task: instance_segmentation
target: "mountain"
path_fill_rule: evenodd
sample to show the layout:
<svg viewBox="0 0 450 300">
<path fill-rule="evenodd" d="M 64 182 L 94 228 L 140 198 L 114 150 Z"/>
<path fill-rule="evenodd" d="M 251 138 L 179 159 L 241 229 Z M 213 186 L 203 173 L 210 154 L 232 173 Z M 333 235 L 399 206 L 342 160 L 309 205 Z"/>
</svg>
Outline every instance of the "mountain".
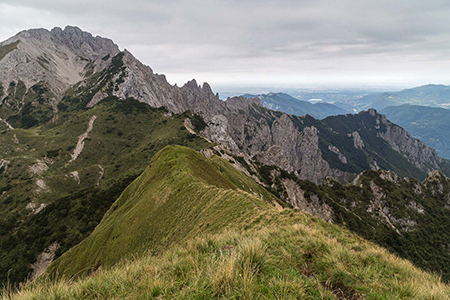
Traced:
<svg viewBox="0 0 450 300">
<path fill-rule="evenodd" d="M 301 178 L 319 182 L 329 176 L 347 182 L 358 173 L 369 168 L 382 168 L 396 171 L 402 176 L 411 176 L 421 179 L 431 170 L 438 169 L 449 175 L 449 162 L 437 156 L 434 150 L 415 140 L 405 131 L 391 123 L 374 111 L 354 117 L 340 116 L 323 122 L 307 116 L 299 117 L 269 110 L 262 106 L 260 99 L 237 97 L 222 102 L 206 83 L 199 87 L 194 79 L 181 87 L 173 86 L 168 83 L 163 75 L 154 74 L 150 68 L 142 64 L 127 51 L 119 52 L 114 56 L 116 47 L 112 47 L 113 52 L 99 59 L 92 58 L 89 67 L 90 72 L 86 73 L 81 81 L 68 87 L 61 99 L 57 104 L 49 100 L 51 88 L 46 82 L 35 83 L 31 86 L 20 80 L 10 82 L 8 95 L 3 99 L 0 108 L 0 117 L 14 127 L 28 128 L 48 122 L 59 113 L 91 107 L 106 97 L 116 97 L 121 100 L 130 97 L 154 107 L 164 106 L 170 113 L 182 113 L 189 110 L 202 116 L 208 126 L 200 133 L 213 142 L 225 144 L 234 152 L 253 157 L 263 163 L 276 165 L 288 171 L 296 171 Z M 19 48 L 9 52 L 0 62 L 9 61 L 15 57 L 27 56 Z M 88 40 L 93 36 L 70 27 L 63 30 L 69 35 L 86 36 Z M 30 40 L 37 40 L 32 44 L 39 44 L 43 35 L 38 31 L 27 31 Z M 337 153 L 344 147 L 350 150 L 349 145 L 356 160 L 346 158 L 351 154 L 344 154 L 344 158 Z M 56 39 L 60 30 L 56 29 L 46 33 Z M 12 100 L 19 103 L 14 112 L 9 104 Z M 354 119 L 351 126 L 338 124 L 346 123 L 348 118 Z M 5 73 L 16 73 L 15 68 L 10 67 Z M 363 146 L 367 144 L 375 146 L 376 150 Z M 366 137 L 371 139 L 360 141 L 360 137 Z"/>
<path fill-rule="evenodd" d="M 259 218 L 262 212 L 272 207 L 280 209 L 287 204 L 309 213 L 325 221 L 343 225 L 354 232 L 387 248 L 401 257 L 408 259 L 418 266 L 441 275 L 445 281 L 450 281 L 450 251 L 443 251 L 450 237 L 450 180 L 438 171 L 428 174 L 423 182 L 408 178 L 402 178 L 390 171 L 364 171 L 350 185 L 342 185 L 331 179 L 321 185 L 315 185 L 277 168 L 244 162 L 238 168 L 239 160 L 219 153 L 208 158 L 190 149 L 181 147 L 166 147 L 153 157 L 150 165 L 139 178 L 125 190 L 90 236 L 53 263 L 50 268 L 50 273 L 71 276 L 90 273 L 100 266 L 109 268 L 125 257 L 141 254 L 149 250 L 158 252 L 172 244 L 194 237 L 201 233 L 217 233 L 226 228 L 248 228 L 251 221 Z M 238 170 L 245 166 L 247 175 L 252 174 L 270 190 L 272 194 Z"/>
<path fill-rule="evenodd" d="M 242 97 L 249 98 L 259 98 L 263 106 L 270 109 L 284 112 L 290 114 L 298 115 L 299 116 L 308 114 L 318 119 L 322 119 L 326 117 L 331 115 L 335 115 L 344 114 L 350 112 L 332 104 L 326 103 L 310 103 L 310 102 L 297 99 L 285 93 L 270 93 L 266 94 L 254 95 L 246 94 Z"/>
<path fill-rule="evenodd" d="M 254 100 L 231 98 L 226 101 L 228 110 L 220 115 L 214 116 L 202 133 L 211 140 L 226 145 L 233 151 L 243 153 L 264 164 L 279 166 L 283 169 L 297 174 L 299 178 L 316 182 L 320 182 L 329 177 L 348 183 L 359 173 L 365 170 L 382 168 L 388 170 L 393 170 L 401 175 L 422 179 L 432 170 L 437 169 L 449 175 L 449 162 L 439 157 L 434 149 L 428 147 L 420 141 L 415 139 L 402 128 L 388 121 L 385 116 L 371 110 L 354 115 L 343 115 L 317 120 L 309 116 L 300 117 L 272 111 L 262 107 Z"/>
<path fill-rule="evenodd" d="M 107 57 L 113 56 L 119 53 L 119 48 L 111 40 L 99 37 L 94 37 L 90 34 L 82 31 L 78 28 L 68 26 L 63 30 L 55 27 L 51 32 L 44 29 L 34 29 L 21 32 L 0 44 L 0 96 L 1 100 L 0 114 L 3 119 L 12 118 L 11 123 L 17 126 L 31 127 L 37 125 L 39 121 L 45 122 L 50 120 L 57 110 L 56 105 L 62 98 L 68 87 L 82 80 L 91 74 L 102 69 L 108 64 Z"/>
<path fill-rule="evenodd" d="M 25 281 L 29 274 L 33 280 L 56 259 L 68 267 L 57 271 L 64 273 L 85 263 L 95 269 L 98 261 L 110 267 L 130 252 L 141 254 L 141 241 L 155 249 L 175 247 L 195 234 L 208 231 L 205 224 L 200 228 L 196 212 L 212 213 L 206 219 L 231 221 L 216 211 L 207 210 L 207 205 L 220 205 L 207 196 L 198 210 L 182 213 L 174 200 L 197 200 L 183 192 L 185 179 L 206 183 L 207 189 L 198 188 L 198 192 L 240 189 L 231 199 L 216 197 L 222 200 L 263 205 L 251 196 L 280 201 L 279 206 L 297 206 L 328 221 L 341 224 L 432 271 L 446 272 L 447 251 L 433 252 L 430 264 L 424 263 L 424 252 L 429 250 L 429 242 L 437 240 L 422 232 L 427 224 L 441 224 L 437 232 L 444 232 L 448 223 L 446 211 L 442 211 L 448 186 L 437 182 L 438 191 L 417 202 L 425 207 L 431 203 L 423 218 L 405 212 L 407 203 L 419 196 L 392 187 L 393 183 L 376 183 L 386 194 L 384 197 L 378 188 L 371 186 L 370 180 L 361 185 L 343 185 L 333 193 L 325 188 L 331 176 L 333 184 L 349 184 L 366 170 L 394 170 L 400 177 L 409 176 L 423 181 L 434 169 L 450 176 L 450 162 L 438 156 L 436 152 L 373 109 L 353 115 L 330 116 L 320 121 L 308 115 L 296 116 L 263 107 L 259 98 L 236 97 L 221 101 L 206 82 L 200 87 L 194 79 L 181 87 L 169 85 L 164 76 L 155 73 L 125 50 L 123 52 L 109 40 L 93 36 L 78 29 L 26 30 L 1 45 L 0 80 L 5 91 L 0 98 L 0 280 L 17 284 Z M 160 173 L 174 181 L 168 194 L 174 215 L 159 210 L 149 211 L 139 204 L 147 199 L 153 204 L 155 187 L 133 184 L 128 191 L 138 188 L 145 198 L 128 199 L 137 209 L 119 206 L 116 214 L 110 206 L 122 194 L 121 199 L 129 201 L 123 192 L 138 177 L 148 181 L 149 176 L 165 185 L 167 179 L 154 174 L 151 166 L 143 173 L 152 157 L 167 145 L 185 145 L 209 156 L 219 155 L 262 186 L 230 171 L 227 164 L 218 167 L 222 160 L 213 158 L 206 163 L 197 153 L 190 156 L 205 168 L 188 176 L 175 166 L 167 165 L 168 173 Z M 152 221 L 140 214 L 146 212 L 153 217 L 173 216 L 160 230 L 154 226 L 144 227 Z M 421 233 L 413 244 L 402 240 L 409 228 L 413 228 L 411 235 Z M 288 175 L 299 187 L 283 188 L 283 179 Z M 388 200 L 395 199 L 390 208 L 395 214 L 387 214 L 380 206 Z M 357 231 L 377 221 L 380 225 L 374 231 Z M 192 171 L 194 167 L 185 161 L 176 160 L 176 164 Z M 62 259 L 69 250 L 76 255 L 73 260 Z M 414 227 L 401 227 L 411 220 L 417 223 L 417 232 Z M 409 246 L 403 251 L 396 244 L 400 240 Z M 307 205 L 300 201 L 304 199 L 294 192 L 302 189 Z M 129 249 L 123 245 L 127 238 L 133 241 Z M 123 234 L 123 226 L 137 229 Z M 79 78 L 72 80 L 67 74 L 78 73 Z M 443 249 L 444 238 L 434 243 Z M 49 64 L 38 58 L 45 53 Z M 392 239 L 390 233 L 401 233 Z M 112 233 L 106 241 L 105 232 Z M 132 224 L 142 226 L 142 232 Z M 222 227 L 210 234 L 218 234 Z"/>
<path fill-rule="evenodd" d="M 129 186 L 112 206 L 92 235 L 66 253 L 51 266 L 51 271 L 64 270 L 66 276 L 87 272 L 92 275 L 79 281 L 63 279 L 54 284 L 44 277 L 11 298 L 24 299 L 47 297 L 50 292 L 53 298 L 138 298 L 144 295 L 154 298 L 232 298 L 237 295 L 250 299 L 259 297 L 276 298 L 280 295 L 298 298 L 357 299 L 415 299 L 428 298 L 445 299 L 450 291 L 449 287 L 439 282 L 438 277 L 416 269 L 412 264 L 396 257 L 379 247 L 335 225 L 329 224 L 296 210 L 280 208 L 275 199 L 248 177 L 236 170 L 226 161 L 215 156 L 208 159 L 196 151 L 182 147 L 166 147 L 153 157 L 148 168 Z M 136 257 L 118 264 L 120 258 Z"/>
<path fill-rule="evenodd" d="M 382 110 L 382 111 L 389 119 L 403 127 L 416 138 L 421 140 L 438 151 L 440 156 L 449 159 L 450 157 L 450 138 L 449 134 L 450 128 L 450 111 L 446 109 L 434 107 L 420 106 L 406 104 L 406 105 L 388 107 Z"/>
<path fill-rule="evenodd" d="M 377 93 L 365 96 L 366 97 L 361 98 L 361 102 L 371 103 L 369 107 L 372 107 L 380 110 L 390 106 L 399 106 L 405 104 L 446 108 L 450 108 L 450 86 L 442 85 L 436 85 L 430 84 L 397 92 Z"/>
</svg>

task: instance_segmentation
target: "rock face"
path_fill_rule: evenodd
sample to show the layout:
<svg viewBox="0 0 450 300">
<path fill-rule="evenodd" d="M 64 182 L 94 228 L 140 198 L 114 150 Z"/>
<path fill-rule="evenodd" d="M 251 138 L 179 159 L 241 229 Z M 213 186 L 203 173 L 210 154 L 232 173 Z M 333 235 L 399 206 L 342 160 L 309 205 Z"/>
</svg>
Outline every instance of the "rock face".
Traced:
<svg viewBox="0 0 450 300">
<path fill-rule="evenodd" d="M 221 101 L 216 94 L 214 95 L 209 85 L 205 83 L 200 87 L 195 80 L 190 81 L 180 88 L 169 84 L 164 75 L 155 74 L 151 68 L 143 64 L 139 61 L 129 52 L 126 49 L 122 59 L 126 76 L 122 76 L 122 81 L 111 94 L 121 99 L 129 98 L 133 98 L 146 103 L 154 107 L 164 107 L 173 113 L 181 113 L 190 110 L 194 112 L 202 112 L 211 117 L 220 111 Z M 103 99 L 107 89 L 107 85 L 99 91 L 98 91 L 94 101 L 89 102 L 89 106 L 95 105 L 99 101 Z M 121 75 L 117 74 L 112 81 L 117 81 Z"/>
<path fill-rule="evenodd" d="M 70 85 L 77 83 L 85 77 L 89 71 L 96 72 L 100 70 L 107 64 L 107 60 L 101 60 L 109 55 L 116 55 L 120 49 L 109 39 L 98 37 L 94 37 L 90 34 L 82 31 L 78 28 L 68 26 L 63 30 L 57 27 L 50 31 L 43 29 L 34 29 L 21 32 L 0 44 L 0 49 L 16 43 L 15 49 L 6 54 L 0 61 L 0 82 L 6 92 L 9 83 L 23 81 L 27 89 L 40 82 L 45 82 L 56 96 L 55 102 L 59 100 Z"/>
<path fill-rule="evenodd" d="M 428 173 L 434 170 L 440 170 L 443 165 L 447 165 L 448 161 L 442 158 L 437 154 L 436 150 L 426 145 L 421 141 L 415 138 L 404 129 L 402 127 L 398 126 L 387 120 L 386 116 L 377 114 L 376 118 L 378 123 L 385 125 L 385 131 L 379 133 L 379 136 L 389 143 L 390 146 L 396 151 L 402 154 L 407 160 L 418 168 Z M 374 112 L 374 109 L 370 110 Z"/>
<path fill-rule="evenodd" d="M 282 182 L 284 188 L 288 196 L 288 203 L 295 207 L 307 212 L 327 222 L 332 222 L 333 218 L 333 212 L 332 208 L 325 203 L 321 203 L 319 197 L 314 194 L 310 196 L 311 200 L 307 201 L 309 200 L 305 197 L 305 191 L 300 188 L 293 180 L 289 179 L 283 179 Z"/>
<path fill-rule="evenodd" d="M 14 126 L 30 126 L 51 119 L 52 115 L 32 116 L 37 121 L 29 122 L 30 116 L 14 117 L 14 111 L 22 113 L 35 111 L 29 107 L 23 110 L 22 98 L 35 99 L 32 106 L 37 107 L 44 97 L 36 91 L 42 92 L 42 87 L 35 88 L 37 83 L 45 83 L 51 91 L 47 104 L 54 108 L 67 109 L 71 107 L 91 107 L 110 95 L 121 99 L 134 98 L 153 107 L 164 107 L 171 113 L 182 113 L 189 110 L 202 116 L 208 125 L 199 133 L 213 142 L 224 144 L 234 152 L 248 158 L 253 158 L 265 164 L 274 165 L 296 174 L 302 179 L 320 182 L 329 176 L 341 181 L 348 181 L 363 170 L 376 169 L 395 170 L 402 176 L 409 176 L 422 179 L 431 169 L 438 169 L 450 176 L 450 163 L 437 156 L 436 152 L 411 136 L 406 131 L 392 123 L 373 109 L 356 115 L 343 115 L 317 120 L 308 115 L 300 117 L 273 111 L 263 107 L 259 98 L 234 97 L 222 102 L 206 82 L 201 87 L 194 79 L 181 87 L 169 85 L 164 75 L 155 74 L 150 67 L 143 64 L 127 51 L 121 52 L 111 40 L 93 36 L 75 27 L 67 27 L 62 31 L 59 27 L 49 31 L 42 29 L 24 31 L 2 43 L 5 55 L 0 61 L 0 79 L 7 94 L 0 106 L 0 117 L 7 121 L 15 121 Z M 22 89 L 35 91 L 24 94 L 19 93 Z M 9 82 L 17 82 L 13 87 Z"/>
</svg>

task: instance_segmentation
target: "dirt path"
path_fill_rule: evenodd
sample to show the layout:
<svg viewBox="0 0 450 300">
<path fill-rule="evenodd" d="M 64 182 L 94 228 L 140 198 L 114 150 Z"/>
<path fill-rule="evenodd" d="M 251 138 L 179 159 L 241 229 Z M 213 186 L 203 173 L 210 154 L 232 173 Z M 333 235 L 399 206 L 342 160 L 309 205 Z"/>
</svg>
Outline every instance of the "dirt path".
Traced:
<svg viewBox="0 0 450 300">
<path fill-rule="evenodd" d="M 104 169 L 101 165 L 98 165 L 98 166 L 100 169 L 99 173 L 100 175 L 97 181 L 97 186 L 100 185 L 100 180 L 103 178 L 105 170 Z"/>
<path fill-rule="evenodd" d="M 7 121 L 2 119 L 3 118 L 0 118 L 0 122 L 1 122 L 5 123 L 8 128 L 12 130 L 14 129 Z"/>
<path fill-rule="evenodd" d="M 84 146 L 84 141 L 88 136 L 91 131 L 92 131 L 94 123 L 97 117 L 97 116 L 94 115 L 90 120 L 88 126 L 87 131 L 81 135 L 80 135 L 76 146 L 72 155 L 71 154 L 72 157 L 69 163 L 75 160 L 76 160 L 83 150 Z"/>
</svg>

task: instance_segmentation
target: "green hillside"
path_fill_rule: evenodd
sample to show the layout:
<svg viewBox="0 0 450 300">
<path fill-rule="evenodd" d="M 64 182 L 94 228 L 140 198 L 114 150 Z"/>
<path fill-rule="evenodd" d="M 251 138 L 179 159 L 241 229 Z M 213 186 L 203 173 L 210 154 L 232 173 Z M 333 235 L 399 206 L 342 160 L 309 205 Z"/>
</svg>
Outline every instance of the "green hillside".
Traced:
<svg viewBox="0 0 450 300">
<path fill-rule="evenodd" d="M 129 186 L 114 204 L 91 236 L 59 258 L 51 267 L 52 274 L 79 275 L 91 271 L 89 276 L 75 280 L 61 279 L 53 281 L 44 276 L 20 292 L 5 295 L 4 299 L 249 299 L 448 299 L 450 287 L 440 282 L 439 278 L 419 270 L 410 263 L 394 256 L 383 249 L 337 226 L 323 222 L 298 210 L 283 209 L 276 204 L 276 199 L 225 161 L 217 157 L 207 158 L 188 148 L 174 146 L 165 148 L 154 157 L 145 172 Z"/>
<path fill-rule="evenodd" d="M 30 265 L 35 262 L 39 253 L 56 241 L 60 246 L 56 253 L 57 257 L 81 241 L 93 231 L 111 205 L 131 182 L 141 174 L 154 154 L 167 145 L 179 144 L 198 149 L 212 147 L 204 139 L 190 133 L 184 126 L 185 119 L 193 116 L 188 113 L 181 115 L 167 116 L 165 109 L 156 109 L 132 99 L 118 101 L 114 98 L 109 98 L 90 109 L 82 109 L 58 114 L 53 121 L 33 128 L 9 130 L 6 126 L 0 128 L 0 284 L 23 282 L 32 272 Z M 86 133 L 92 119 L 92 129 L 83 141 L 84 146 L 75 160 L 73 156 L 81 135 Z"/>
</svg>

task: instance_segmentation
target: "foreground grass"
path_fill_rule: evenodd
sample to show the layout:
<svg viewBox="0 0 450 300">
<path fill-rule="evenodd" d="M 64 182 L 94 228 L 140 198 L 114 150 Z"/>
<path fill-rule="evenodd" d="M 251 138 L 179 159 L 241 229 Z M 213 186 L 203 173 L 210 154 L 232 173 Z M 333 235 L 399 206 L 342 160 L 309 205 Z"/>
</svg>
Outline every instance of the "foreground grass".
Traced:
<svg viewBox="0 0 450 300">
<path fill-rule="evenodd" d="M 276 299 L 449 299 L 450 287 L 442 283 L 437 276 L 421 271 L 408 262 L 338 226 L 326 223 L 296 209 L 283 209 L 273 196 L 244 174 L 236 170 L 226 161 L 215 156 L 209 159 L 187 147 L 171 146 L 163 149 L 154 156 L 149 167 L 120 196 L 91 235 L 52 263 L 46 274 L 22 290 L 5 294 L 2 299 Z"/>
<path fill-rule="evenodd" d="M 438 277 L 421 271 L 408 262 L 391 255 L 385 250 L 333 225 L 326 224 L 298 211 L 286 210 L 280 213 L 270 213 L 267 217 L 268 225 L 256 227 L 246 231 L 235 230 L 194 238 L 170 249 L 159 255 L 146 255 L 139 259 L 123 262 L 108 270 L 100 270 L 93 276 L 76 281 L 59 279 L 56 283 L 45 279 L 32 285 L 16 294 L 5 295 L 3 299 L 206 299 L 214 298 L 223 299 L 449 299 L 450 288 L 439 281 Z"/>
</svg>

